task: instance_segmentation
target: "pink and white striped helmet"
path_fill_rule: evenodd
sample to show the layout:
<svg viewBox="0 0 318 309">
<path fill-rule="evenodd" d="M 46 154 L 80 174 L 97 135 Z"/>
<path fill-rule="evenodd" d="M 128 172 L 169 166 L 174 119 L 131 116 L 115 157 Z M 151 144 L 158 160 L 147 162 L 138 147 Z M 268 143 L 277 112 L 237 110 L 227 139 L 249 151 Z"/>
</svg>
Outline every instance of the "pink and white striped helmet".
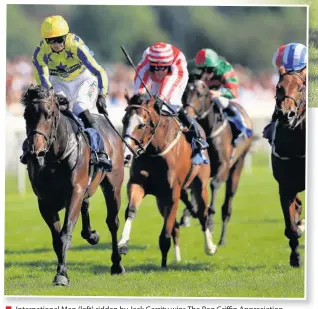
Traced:
<svg viewBox="0 0 318 309">
<path fill-rule="evenodd" d="M 167 44 L 162 42 L 158 42 L 149 47 L 149 53 L 148 58 L 150 62 L 151 65 L 158 66 L 168 66 L 172 65 L 174 58 L 173 50 L 171 44 Z"/>
</svg>

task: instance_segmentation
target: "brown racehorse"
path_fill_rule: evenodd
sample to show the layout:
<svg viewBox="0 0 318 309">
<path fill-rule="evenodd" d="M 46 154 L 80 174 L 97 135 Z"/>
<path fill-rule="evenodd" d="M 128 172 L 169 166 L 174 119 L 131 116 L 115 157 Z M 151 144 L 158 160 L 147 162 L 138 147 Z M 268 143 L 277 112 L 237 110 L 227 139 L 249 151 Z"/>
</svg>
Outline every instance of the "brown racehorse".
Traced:
<svg viewBox="0 0 318 309">
<path fill-rule="evenodd" d="M 211 255 L 215 253 L 217 247 L 213 244 L 211 232 L 206 226 L 208 211 L 208 192 L 207 188 L 210 175 L 210 164 L 198 165 L 193 165 L 191 160 L 192 150 L 191 146 L 182 132 L 180 124 L 174 117 L 158 110 L 155 105 L 155 98 L 145 99 L 144 95 L 135 95 L 131 99 L 126 95 L 128 104 L 123 121 L 123 136 L 135 155 L 130 170 L 130 177 L 127 185 L 128 197 L 129 202 L 125 214 L 126 220 L 119 246 L 121 253 L 126 254 L 132 222 L 143 199 L 149 193 L 156 197 L 159 210 L 164 219 L 163 227 L 159 239 L 159 244 L 162 255 L 162 267 L 167 267 L 167 257 L 171 244 L 171 235 L 174 241 L 176 261 L 180 261 L 179 236 L 179 228 L 175 218 L 182 189 L 191 187 L 195 195 L 198 207 L 197 213 L 205 238 L 205 252 Z"/>
<path fill-rule="evenodd" d="M 236 129 L 227 119 L 220 119 L 220 113 L 215 103 L 211 103 L 209 89 L 205 82 L 201 80 L 197 80 L 188 84 L 183 97 L 183 104 L 189 114 L 197 119 L 198 122 L 205 131 L 209 145 L 208 151 L 211 164 L 211 180 L 210 185 L 212 192 L 212 199 L 209 208 L 209 215 L 208 224 L 213 231 L 213 217 L 216 211 L 216 200 L 218 191 L 222 183 L 226 182 L 226 188 L 225 199 L 222 208 L 222 233 L 219 241 L 219 245 L 224 245 L 227 227 L 229 221 L 232 213 L 232 201 L 237 190 L 241 174 L 244 164 L 245 157 L 250 148 L 252 142 L 252 138 L 241 139 L 235 147 L 233 141 L 239 132 Z M 244 118 L 248 128 L 252 129 L 252 123 L 242 106 L 234 102 L 230 102 L 240 111 Z"/>
<path fill-rule="evenodd" d="M 273 131 L 272 142 L 272 168 L 274 176 L 279 185 L 279 189 L 280 201 L 285 221 L 285 235 L 289 240 L 289 245 L 291 249 L 290 260 L 291 267 L 299 267 L 301 262 L 301 257 L 298 251 L 299 241 L 298 241 L 305 229 L 305 221 L 300 219 L 302 208 L 302 203 L 297 194 L 305 190 L 305 174 L 306 152 L 306 68 L 301 71 L 285 71 L 283 66 L 279 68 L 280 78 L 276 88 L 276 107 L 280 112 Z"/>
<path fill-rule="evenodd" d="M 121 274 L 125 271 L 121 264 L 121 257 L 118 250 L 117 239 L 117 233 L 119 225 L 118 213 L 120 208 L 120 193 L 124 175 L 122 141 L 114 132 L 104 117 L 100 115 L 94 115 L 101 129 L 103 139 L 113 163 L 113 170 L 109 173 L 99 169 L 90 170 L 90 144 L 82 131 L 76 132 L 76 123 L 61 112 L 61 107 L 53 91 L 44 88 L 40 86 L 30 86 L 22 100 L 25 107 L 24 117 L 26 121 L 26 128 L 30 151 L 27 160 L 27 165 L 29 177 L 33 189 L 38 199 L 38 204 L 40 212 L 51 232 L 53 241 L 53 247 L 58 259 L 57 271 L 53 281 L 53 285 L 68 285 L 69 281 L 66 266 L 66 254 L 71 245 L 72 232 L 81 212 L 82 215 L 82 237 L 93 245 L 99 242 L 99 233 L 91 229 L 88 209 L 89 205 L 89 199 L 95 192 L 100 184 L 104 195 L 107 206 L 107 217 L 106 221 L 112 237 L 112 259 L 111 274 Z M 62 228 L 60 222 L 59 213 L 65 207 L 65 218 Z M 94 171 L 89 175 L 89 170 Z"/>
</svg>

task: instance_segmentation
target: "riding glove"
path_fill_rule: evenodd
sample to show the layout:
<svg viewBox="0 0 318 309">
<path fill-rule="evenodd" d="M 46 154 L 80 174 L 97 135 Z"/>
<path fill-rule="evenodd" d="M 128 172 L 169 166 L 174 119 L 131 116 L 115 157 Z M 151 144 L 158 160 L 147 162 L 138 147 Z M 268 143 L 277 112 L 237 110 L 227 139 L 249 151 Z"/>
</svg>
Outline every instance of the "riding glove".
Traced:
<svg viewBox="0 0 318 309">
<path fill-rule="evenodd" d="M 106 99 L 105 95 L 101 94 L 99 94 L 97 99 L 96 106 L 99 113 L 104 114 L 107 116 L 108 116 L 106 101 Z"/>
</svg>

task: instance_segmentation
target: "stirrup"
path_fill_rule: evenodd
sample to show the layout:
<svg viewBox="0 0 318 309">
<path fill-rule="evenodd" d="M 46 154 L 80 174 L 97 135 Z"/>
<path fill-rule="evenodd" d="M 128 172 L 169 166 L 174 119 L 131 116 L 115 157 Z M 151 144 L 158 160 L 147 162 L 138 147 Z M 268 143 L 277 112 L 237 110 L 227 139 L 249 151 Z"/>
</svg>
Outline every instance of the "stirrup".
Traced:
<svg viewBox="0 0 318 309">
<path fill-rule="evenodd" d="M 198 137 L 200 138 L 195 138 L 195 141 L 200 148 L 201 149 L 206 149 L 210 146 L 209 145 L 202 137 Z"/>
<path fill-rule="evenodd" d="M 97 165 L 104 167 L 109 173 L 112 169 L 112 162 L 108 155 L 105 153 L 98 153 L 97 156 L 98 161 L 96 165 Z"/>
</svg>

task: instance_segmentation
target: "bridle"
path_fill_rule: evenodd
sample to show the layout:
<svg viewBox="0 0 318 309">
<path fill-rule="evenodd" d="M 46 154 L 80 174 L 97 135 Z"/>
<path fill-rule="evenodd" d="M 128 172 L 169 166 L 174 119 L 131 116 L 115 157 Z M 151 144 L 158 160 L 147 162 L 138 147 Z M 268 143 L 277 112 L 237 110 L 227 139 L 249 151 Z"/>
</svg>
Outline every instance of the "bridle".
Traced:
<svg viewBox="0 0 318 309">
<path fill-rule="evenodd" d="M 296 111 L 290 112 L 289 111 L 288 118 L 292 118 L 295 117 L 295 119 L 292 124 L 291 127 L 295 127 L 300 123 L 299 119 L 301 115 L 300 116 L 299 112 L 303 107 L 306 103 L 306 101 L 302 96 L 298 102 L 297 101 L 293 96 L 287 95 L 283 86 L 278 87 L 278 85 L 277 84 L 276 90 L 276 95 L 275 97 L 276 101 L 276 105 L 278 109 L 281 109 L 281 103 L 286 99 L 290 99 L 294 102 L 296 107 Z M 305 91 L 306 85 L 306 80 L 297 72 L 299 71 L 288 71 L 280 75 L 279 84 L 283 79 L 285 75 L 295 75 L 299 78 L 300 78 L 303 84 L 303 86 L 301 90 L 303 94 L 304 89 Z M 283 89 L 284 92 L 282 96 L 280 96 L 277 93 L 279 89 Z"/>
<path fill-rule="evenodd" d="M 212 103 L 206 111 L 205 109 L 205 104 L 207 97 L 209 94 L 208 90 L 205 94 L 200 93 L 197 89 L 197 84 L 195 83 L 202 83 L 204 88 L 205 86 L 204 81 L 200 80 L 197 80 L 193 82 L 188 84 L 187 87 L 186 101 L 184 104 L 185 107 L 191 107 L 194 111 L 196 116 L 199 120 L 205 118 L 213 107 Z M 200 102 L 201 103 L 199 109 L 198 109 L 191 103 L 189 94 L 187 94 L 196 90 L 197 91 L 197 95 Z"/>
<path fill-rule="evenodd" d="M 142 135 L 140 139 L 139 140 L 137 139 L 133 136 L 129 134 L 125 134 L 123 137 L 124 139 L 127 137 L 132 140 L 137 144 L 138 148 L 136 152 L 127 142 L 126 145 L 133 154 L 134 158 L 138 158 L 141 154 L 145 153 L 147 148 L 151 142 L 161 121 L 161 112 L 159 115 L 159 120 L 155 125 L 152 119 L 151 111 L 147 108 L 141 105 L 139 105 L 133 104 L 135 105 L 130 105 L 126 107 L 126 112 L 133 108 L 137 109 L 141 109 L 145 110 L 148 114 L 150 118 L 147 123 L 143 125 L 144 130 Z M 147 143 L 144 146 L 144 140 L 147 133 L 148 128 L 152 128 L 150 132 L 150 136 Z"/>
<path fill-rule="evenodd" d="M 46 142 L 46 144 L 44 150 L 38 153 L 37 154 L 35 150 L 33 144 L 31 145 L 30 154 L 34 155 L 37 159 L 40 157 L 44 158 L 47 153 L 55 140 L 56 140 L 57 136 L 57 132 L 60 118 L 60 109 L 59 104 L 57 104 L 53 102 L 56 106 L 58 111 L 57 116 L 56 113 L 52 112 L 52 118 L 53 116 L 52 124 L 49 136 L 47 134 L 40 130 L 36 129 L 29 132 L 27 136 L 28 140 L 35 135 L 38 134 L 44 137 Z M 44 99 L 34 99 L 33 101 L 32 99 L 32 104 L 38 104 L 47 101 Z M 54 102 L 54 100 L 54 95 L 50 96 Z"/>
</svg>

